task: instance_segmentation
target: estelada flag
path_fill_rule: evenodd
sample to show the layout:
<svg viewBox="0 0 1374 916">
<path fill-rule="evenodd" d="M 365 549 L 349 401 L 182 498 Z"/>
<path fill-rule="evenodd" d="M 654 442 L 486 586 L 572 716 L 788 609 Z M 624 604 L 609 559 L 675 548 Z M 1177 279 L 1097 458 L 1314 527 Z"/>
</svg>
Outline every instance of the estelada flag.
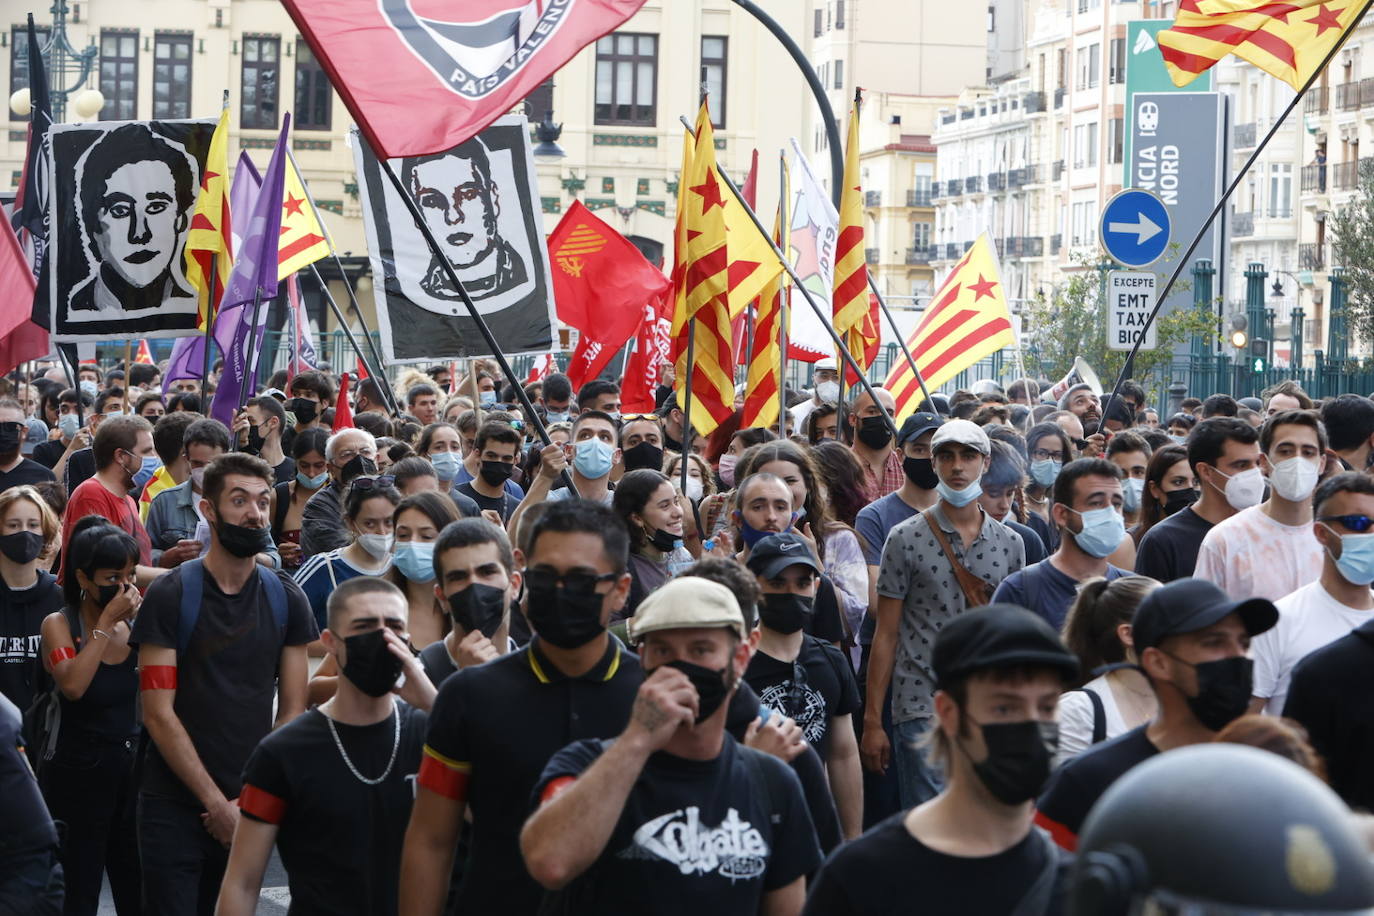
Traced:
<svg viewBox="0 0 1374 916">
<path fill-rule="evenodd" d="M 979 360 L 1015 343 L 1010 314 L 989 237 L 984 233 L 955 265 L 933 298 L 906 343 L 928 388 L 933 390 Z M 896 362 L 884 383 L 896 401 L 898 424 L 914 411 L 922 399 L 920 385 L 905 359 Z"/>
<path fill-rule="evenodd" d="M 476 135 L 539 85 L 588 44 L 620 26 L 644 4 L 642 0 L 408 0 L 282 0 L 376 155 L 383 158 L 413 157 L 447 150 Z"/>
<path fill-rule="evenodd" d="M 283 280 L 330 254 L 331 250 L 313 202 L 309 197 L 292 155 L 288 152 L 283 192 L 283 205 L 278 246 L 278 279 Z"/>
<path fill-rule="evenodd" d="M 232 266 L 233 253 L 229 187 L 228 144 L 230 113 L 227 105 L 223 110 L 212 138 L 184 252 L 187 279 L 198 292 L 198 327 L 204 330 L 207 317 L 216 314 L 228 282 Z"/>
<path fill-rule="evenodd" d="M 596 377 L 644 319 L 645 305 L 669 287 L 669 281 L 630 241 L 587 209 L 580 201 L 574 201 L 547 240 L 552 268 L 553 288 L 559 320 L 579 331 L 579 344 L 568 365 L 567 375 L 574 388 Z"/>
<path fill-rule="evenodd" d="M 1354 26 L 1366 4 L 1352 0 L 1181 0 L 1173 26 L 1155 37 L 1168 72 L 1175 85 L 1183 87 L 1231 53 L 1300 90 L 1330 52 Z"/>
</svg>

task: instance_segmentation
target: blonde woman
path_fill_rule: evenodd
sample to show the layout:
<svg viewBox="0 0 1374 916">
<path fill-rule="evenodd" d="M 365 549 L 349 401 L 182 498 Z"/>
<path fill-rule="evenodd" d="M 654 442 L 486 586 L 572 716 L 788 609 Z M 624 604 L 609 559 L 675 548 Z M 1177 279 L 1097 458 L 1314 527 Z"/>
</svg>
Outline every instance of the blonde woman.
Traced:
<svg viewBox="0 0 1374 916">
<path fill-rule="evenodd" d="M 46 688 L 46 684 L 36 683 L 42 621 L 49 615 L 60 610 L 64 604 L 62 592 L 54 576 L 43 568 L 42 558 L 59 537 L 59 520 L 33 486 L 21 485 L 0 492 L 0 640 L 10 648 L 8 664 L 0 665 L 0 691 L 21 710 L 27 710 L 38 691 Z M 15 646 L 23 657 L 15 658 Z"/>
</svg>

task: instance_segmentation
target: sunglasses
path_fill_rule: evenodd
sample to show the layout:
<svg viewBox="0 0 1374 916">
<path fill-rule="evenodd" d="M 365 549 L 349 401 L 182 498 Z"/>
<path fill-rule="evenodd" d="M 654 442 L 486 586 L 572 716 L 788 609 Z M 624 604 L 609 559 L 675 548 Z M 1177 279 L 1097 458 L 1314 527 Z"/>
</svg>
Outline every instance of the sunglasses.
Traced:
<svg viewBox="0 0 1374 916">
<path fill-rule="evenodd" d="M 373 477 L 360 476 L 353 479 L 350 484 L 350 489 L 365 490 L 395 488 L 395 477 L 390 474 Z"/>
<path fill-rule="evenodd" d="M 1374 527 L 1374 518 L 1361 514 L 1354 514 L 1350 515 L 1328 516 L 1317 517 L 1319 522 L 1338 522 L 1347 529 L 1357 533 L 1364 533 Z"/>
<path fill-rule="evenodd" d="M 600 583 L 613 581 L 619 577 L 619 573 L 610 573 L 599 575 L 578 572 L 560 573 L 552 569 L 541 567 L 526 570 L 525 577 L 526 586 L 533 592 L 549 592 L 560 586 L 569 594 L 586 596 L 592 594 Z"/>
</svg>

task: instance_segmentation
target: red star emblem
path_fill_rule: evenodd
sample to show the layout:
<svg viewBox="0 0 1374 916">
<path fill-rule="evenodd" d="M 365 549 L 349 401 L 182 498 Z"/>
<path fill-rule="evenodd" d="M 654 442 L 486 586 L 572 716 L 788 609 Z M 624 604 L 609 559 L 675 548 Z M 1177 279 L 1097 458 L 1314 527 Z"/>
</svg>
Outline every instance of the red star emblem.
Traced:
<svg viewBox="0 0 1374 916">
<path fill-rule="evenodd" d="M 707 214 L 714 205 L 724 208 L 725 202 L 721 195 L 720 186 L 716 179 L 714 170 L 709 170 L 706 179 L 701 185 L 692 186 L 688 189 L 702 198 L 702 215 Z"/>
<path fill-rule="evenodd" d="M 978 282 L 969 285 L 969 289 L 975 291 L 975 302 L 984 297 L 993 298 L 992 289 L 997 285 L 997 281 L 986 281 L 980 272 Z"/>
<path fill-rule="evenodd" d="M 1338 14 L 1345 8 L 1339 7 L 1333 11 L 1328 10 L 1324 3 L 1319 5 L 1319 9 L 1316 16 L 1306 20 L 1317 27 L 1317 34 L 1319 38 L 1329 28 L 1341 29 Z"/>
<path fill-rule="evenodd" d="M 294 198 L 288 191 L 286 199 L 283 204 L 284 211 L 284 215 L 303 215 L 301 206 L 304 202 L 304 198 Z"/>
</svg>

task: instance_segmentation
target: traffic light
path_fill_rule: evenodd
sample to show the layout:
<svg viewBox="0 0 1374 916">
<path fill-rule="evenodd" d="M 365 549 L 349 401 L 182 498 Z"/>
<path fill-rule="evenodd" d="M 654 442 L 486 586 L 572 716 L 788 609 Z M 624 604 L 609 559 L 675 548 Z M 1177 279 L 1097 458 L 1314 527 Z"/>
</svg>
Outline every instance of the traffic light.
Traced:
<svg viewBox="0 0 1374 916">
<path fill-rule="evenodd" d="M 1246 348 L 1249 338 L 1246 332 L 1248 327 L 1248 320 L 1246 316 L 1242 314 L 1235 314 L 1231 320 L 1231 326 L 1232 332 L 1230 336 L 1230 342 L 1235 349 L 1242 351 Z"/>
<path fill-rule="evenodd" d="M 1253 364 L 1253 372 L 1260 373 L 1265 370 L 1265 361 L 1263 357 L 1255 357 Z"/>
<path fill-rule="evenodd" d="M 1262 359 L 1267 357 L 1269 341 L 1262 338 L 1252 338 L 1249 342 L 1249 351 L 1251 356 L 1257 357 Z"/>
</svg>

